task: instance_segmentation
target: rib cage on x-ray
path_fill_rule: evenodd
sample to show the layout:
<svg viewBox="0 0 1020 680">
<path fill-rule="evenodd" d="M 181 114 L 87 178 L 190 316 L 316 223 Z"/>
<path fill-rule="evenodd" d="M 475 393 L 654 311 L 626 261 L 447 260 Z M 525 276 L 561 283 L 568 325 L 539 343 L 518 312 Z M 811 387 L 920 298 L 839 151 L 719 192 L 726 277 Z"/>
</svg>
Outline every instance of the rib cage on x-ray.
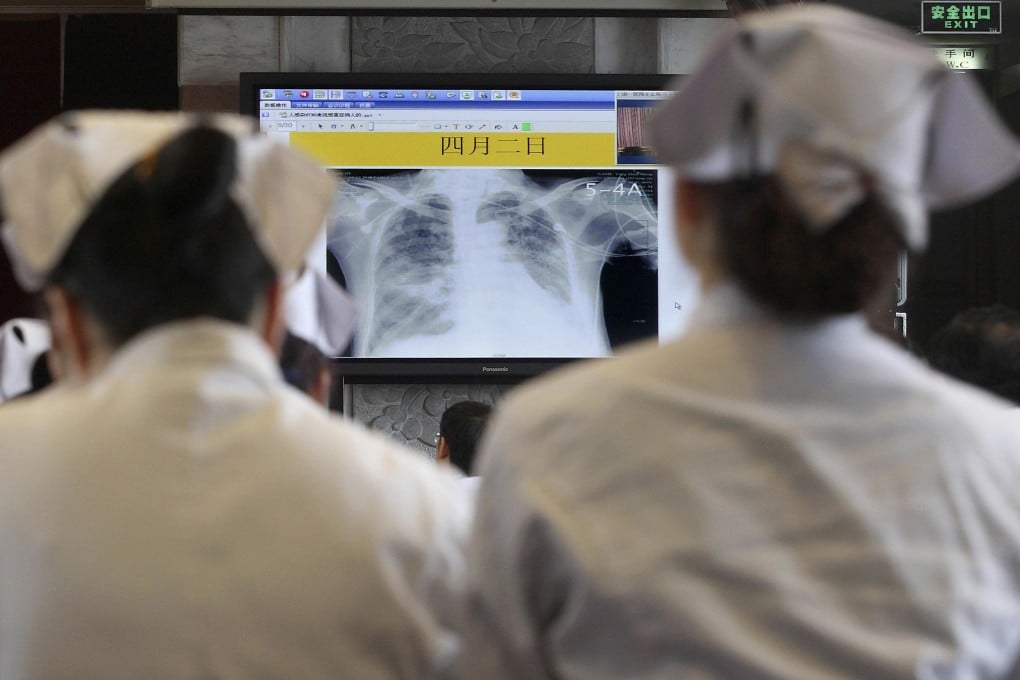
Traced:
<svg viewBox="0 0 1020 680">
<path fill-rule="evenodd" d="M 606 355 L 609 350 L 598 283 L 605 260 L 623 251 L 656 267 L 657 228 L 653 174 L 641 170 L 584 174 L 572 171 L 532 178 L 522 170 L 435 169 L 389 173 L 343 172 L 329 232 L 329 248 L 339 263 L 348 288 L 363 308 L 353 352 L 355 357 L 561 357 Z"/>
</svg>

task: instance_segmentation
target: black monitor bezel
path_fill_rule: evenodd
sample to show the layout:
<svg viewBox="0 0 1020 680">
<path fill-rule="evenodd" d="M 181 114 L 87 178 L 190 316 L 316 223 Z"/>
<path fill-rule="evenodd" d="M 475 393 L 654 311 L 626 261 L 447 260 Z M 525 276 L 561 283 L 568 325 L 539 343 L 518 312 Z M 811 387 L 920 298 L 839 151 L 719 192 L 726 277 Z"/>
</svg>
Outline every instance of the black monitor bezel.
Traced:
<svg viewBox="0 0 1020 680">
<path fill-rule="evenodd" d="M 677 76 L 673 74 L 650 73 L 632 74 L 556 73 L 550 74 L 476 73 L 429 74 L 361 72 L 241 72 L 239 80 L 239 112 L 257 120 L 260 88 L 318 89 L 508 89 L 614 90 L 655 91 L 668 90 Z M 513 384 L 574 362 L 597 357 L 481 358 L 475 357 L 421 358 L 361 358 L 339 357 L 333 359 L 335 372 L 343 383 L 494 383 Z"/>
</svg>

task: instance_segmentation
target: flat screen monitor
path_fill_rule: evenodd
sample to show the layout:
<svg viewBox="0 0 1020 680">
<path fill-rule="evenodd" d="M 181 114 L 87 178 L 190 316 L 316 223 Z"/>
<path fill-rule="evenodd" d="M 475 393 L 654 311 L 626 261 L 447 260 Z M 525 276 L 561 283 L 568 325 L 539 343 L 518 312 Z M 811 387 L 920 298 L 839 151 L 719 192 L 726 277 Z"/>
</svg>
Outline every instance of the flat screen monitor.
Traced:
<svg viewBox="0 0 1020 680">
<path fill-rule="evenodd" d="M 336 74 L 248 73 L 241 75 L 241 111 L 257 117 L 262 130 L 311 155 L 336 175 L 339 190 L 327 225 L 326 268 L 361 304 L 361 319 L 353 342 L 338 360 L 343 375 L 507 378 L 513 381 L 574 359 L 609 356 L 620 346 L 643 339 L 674 337 L 684 328 L 696 294 L 696 278 L 677 252 L 671 220 L 673 189 L 669 171 L 657 164 L 644 127 L 650 113 L 669 96 L 669 76 Z"/>
</svg>

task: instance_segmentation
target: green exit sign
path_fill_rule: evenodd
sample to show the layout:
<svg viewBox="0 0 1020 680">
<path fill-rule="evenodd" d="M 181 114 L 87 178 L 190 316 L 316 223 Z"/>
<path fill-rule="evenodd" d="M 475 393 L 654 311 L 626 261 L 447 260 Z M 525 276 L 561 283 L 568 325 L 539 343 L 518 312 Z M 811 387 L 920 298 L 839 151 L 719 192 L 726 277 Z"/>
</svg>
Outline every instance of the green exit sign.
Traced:
<svg viewBox="0 0 1020 680">
<path fill-rule="evenodd" d="M 925 0 L 922 3 L 922 34 L 1002 34 L 1001 1 L 973 2 L 952 2 Z"/>
</svg>

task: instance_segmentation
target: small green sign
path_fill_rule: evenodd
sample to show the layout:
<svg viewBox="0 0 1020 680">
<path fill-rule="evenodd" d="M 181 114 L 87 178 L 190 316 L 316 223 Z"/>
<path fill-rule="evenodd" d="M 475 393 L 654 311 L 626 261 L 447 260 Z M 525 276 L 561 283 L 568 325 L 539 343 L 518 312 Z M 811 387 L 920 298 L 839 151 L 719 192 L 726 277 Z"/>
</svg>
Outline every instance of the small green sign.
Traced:
<svg viewBox="0 0 1020 680">
<path fill-rule="evenodd" d="M 1002 22 L 1001 1 L 969 2 L 950 2 L 935 0 L 923 0 L 922 5 L 922 18 L 921 33 L 926 34 L 1002 34 Z"/>
</svg>

